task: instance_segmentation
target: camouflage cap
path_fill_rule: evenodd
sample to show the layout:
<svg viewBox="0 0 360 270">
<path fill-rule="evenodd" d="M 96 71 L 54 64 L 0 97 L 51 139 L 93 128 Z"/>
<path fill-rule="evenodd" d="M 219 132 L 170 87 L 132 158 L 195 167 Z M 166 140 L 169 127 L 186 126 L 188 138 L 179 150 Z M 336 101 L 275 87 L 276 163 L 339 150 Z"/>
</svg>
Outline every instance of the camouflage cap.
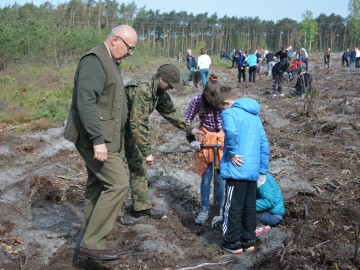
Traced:
<svg viewBox="0 0 360 270">
<path fill-rule="evenodd" d="M 167 82 L 174 88 L 177 90 L 185 90 L 185 88 L 183 84 L 181 84 L 180 79 L 180 72 L 176 66 L 169 64 L 165 64 L 161 66 L 160 66 L 158 70 L 158 73 L 159 77 L 160 77 Z"/>
</svg>

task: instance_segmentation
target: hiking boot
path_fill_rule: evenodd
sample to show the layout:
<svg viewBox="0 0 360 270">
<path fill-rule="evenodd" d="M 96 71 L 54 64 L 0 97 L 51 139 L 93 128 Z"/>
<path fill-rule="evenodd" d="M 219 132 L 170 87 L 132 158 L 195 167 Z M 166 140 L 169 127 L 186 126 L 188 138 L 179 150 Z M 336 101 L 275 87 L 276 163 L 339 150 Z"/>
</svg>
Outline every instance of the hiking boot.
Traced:
<svg viewBox="0 0 360 270">
<path fill-rule="evenodd" d="M 131 216 L 127 215 L 122 215 L 124 216 L 119 216 L 117 219 L 118 222 L 123 225 L 128 226 L 132 226 L 139 222 L 139 220 Z"/>
<path fill-rule="evenodd" d="M 165 212 L 163 210 L 155 208 L 150 208 L 152 209 L 148 209 L 139 211 L 134 211 L 133 214 L 134 217 L 138 218 L 142 216 L 147 216 L 153 219 L 161 219 L 165 214 Z"/>
<path fill-rule="evenodd" d="M 242 244 L 242 248 L 243 252 L 251 252 L 255 250 L 254 244 L 255 246 L 254 240 L 246 240 L 248 241 L 243 241 Z"/>
<path fill-rule="evenodd" d="M 198 215 L 195 220 L 195 223 L 200 225 L 204 225 L 208 218 L 208 211 L 201 211 Z"/>
<path fill-rule="evenodd" d="M 241 241 L 233 242 L 232 243 L 225 240 L 224 241 L 221 247 L 225 250 L 231 253 L 236 254 L 241 254 L 243 252 L 242 243 Z"/>
</svg>

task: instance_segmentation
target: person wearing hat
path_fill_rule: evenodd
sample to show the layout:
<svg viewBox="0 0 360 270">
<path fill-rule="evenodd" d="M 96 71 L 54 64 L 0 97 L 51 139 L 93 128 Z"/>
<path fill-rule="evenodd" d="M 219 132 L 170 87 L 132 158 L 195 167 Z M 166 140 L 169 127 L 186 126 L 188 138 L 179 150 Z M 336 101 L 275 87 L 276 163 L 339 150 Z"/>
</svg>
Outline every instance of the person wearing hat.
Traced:
<svg viewBox="0 0 360 270">
<path fill-rule="evenodd" d="M 180 91 L 186 89 L 180 82 L 180 73 L 177 67 L 170 64 L 166 64 L 159 67 L 156 73 L 147 81 L 141 81 L 137 80 L 129 82 L 125 87 L 128 103 L 128 118 L 125 127 L 125 156 L 127 160 L 130 173 L 130 180 L 131 194 L 133 205 L 133 218 L 120 212 L 119 222 L 124 225 L 131 225 L 135 223 L 134 217 L 148 216 L 154 219 L 160 219 L 164 214 L 163 210 L 152 207 L 151 199 L 148 192 L 147 169 L 146 165 L 153 165 L 154 161 L 150 138 L 150 127 L 149 116 L 155 110 L 168 121 L 178 128 L 186 132 L 191 132 L 194 136 L 199 137 L 203 133 L 198 129 L 193 127 L 185 121 L 182 115 L 176 111 L 175 107 L 167 90 L 175 88 Z"/>
</svg>

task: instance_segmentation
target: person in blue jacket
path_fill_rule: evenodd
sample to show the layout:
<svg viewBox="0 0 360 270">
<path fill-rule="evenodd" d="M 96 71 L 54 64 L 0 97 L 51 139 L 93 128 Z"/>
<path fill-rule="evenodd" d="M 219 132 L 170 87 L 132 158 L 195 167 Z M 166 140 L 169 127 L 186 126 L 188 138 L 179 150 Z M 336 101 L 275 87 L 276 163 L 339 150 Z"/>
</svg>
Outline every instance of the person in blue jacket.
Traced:
<svg viewBox="0 0 360 270">
<path fill-rule="evenodd" d="M 249 68 L 249 82 L 251 82 L 255 83 L 255 79 L 256 75 L 257 65 L 258 59 L 255 53 L 254 54 L 254 50 L 250 49 L 249 52 L 249 54 L 246 60 L 247 63 L 246 63 Z"/>
<path fill-rule="evenodd" d="M 238 82 L 241 83 L 241 77 L 243 80 L 244 83 L 246 80 L 246 75 L 245 71 L 246 65 L 246 57 L 245 53 L 244 53 L 240 51 L 240 55 L 238 59 Z"/>
<path fill-rule="evenodd" d="M 224 152 L 220 164 L 220 175 L 226 182 L 226 197 L 222 230 L 224 238 L 222 248 L 232 253 L 238 254 L 247 251 L 252 251 L 255 249 L 254 245 L 256 225 L 256 191 L 258 179 L 264 177 L 268 170 L 269 154 L 269 145 L 265 131 L 259 116 L 260 106 L 256 100 L 249 98 L 243 98 L 237 99 L 237 93 L 234 88 L 222 86 L 216 96 L 215 103 L 217 108 L 225 110 L 222 112 L 223 130 L 225 134 L 224 145 Z"/>
<path fill-rule="evenodd" d="M 266 174 L 266 176 L 258 180 L 257 185 L 256 198 L 256 202 L 257 220 L 265 225 L 274 226 L 278 225 L 282 220 L 285 210 L 283 198 L 281 190 L 279 186 L 275 180 L 270 174 Z"/>
<path fill-rule="evenodd" d="M 356 58 L 356 51 L 355 46 L 351 51 L 349 56 L 350 62 L 349 67 L 350 69 L 354 69 L 355 68 Z"/>
<path fill-rule="evenodd" d="M 342 57 L 342 67 L 345 67 L 343 66 L 349 67 L 350 53 L 350 49 L 348 48 L 343 52 Z"/>
</svg>

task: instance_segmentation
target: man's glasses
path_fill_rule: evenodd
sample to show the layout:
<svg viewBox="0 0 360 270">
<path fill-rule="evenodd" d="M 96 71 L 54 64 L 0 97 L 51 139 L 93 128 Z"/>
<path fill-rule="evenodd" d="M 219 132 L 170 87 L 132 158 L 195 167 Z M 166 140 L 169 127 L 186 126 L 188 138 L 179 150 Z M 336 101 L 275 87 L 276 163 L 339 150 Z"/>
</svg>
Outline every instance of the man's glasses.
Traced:
<svg viewBox="0 0 360 270">
<path fill-rule="evenodd" d="M 122 40 L 126 46 L 128 50 L 129 53 L 135 52 L 133 51 L 137 48 L 136 47 L 132 47 L 127 44 L 124 40 L 125 39 L 123 39 L 119 36 L 114 36 Z"/>
</svg>

